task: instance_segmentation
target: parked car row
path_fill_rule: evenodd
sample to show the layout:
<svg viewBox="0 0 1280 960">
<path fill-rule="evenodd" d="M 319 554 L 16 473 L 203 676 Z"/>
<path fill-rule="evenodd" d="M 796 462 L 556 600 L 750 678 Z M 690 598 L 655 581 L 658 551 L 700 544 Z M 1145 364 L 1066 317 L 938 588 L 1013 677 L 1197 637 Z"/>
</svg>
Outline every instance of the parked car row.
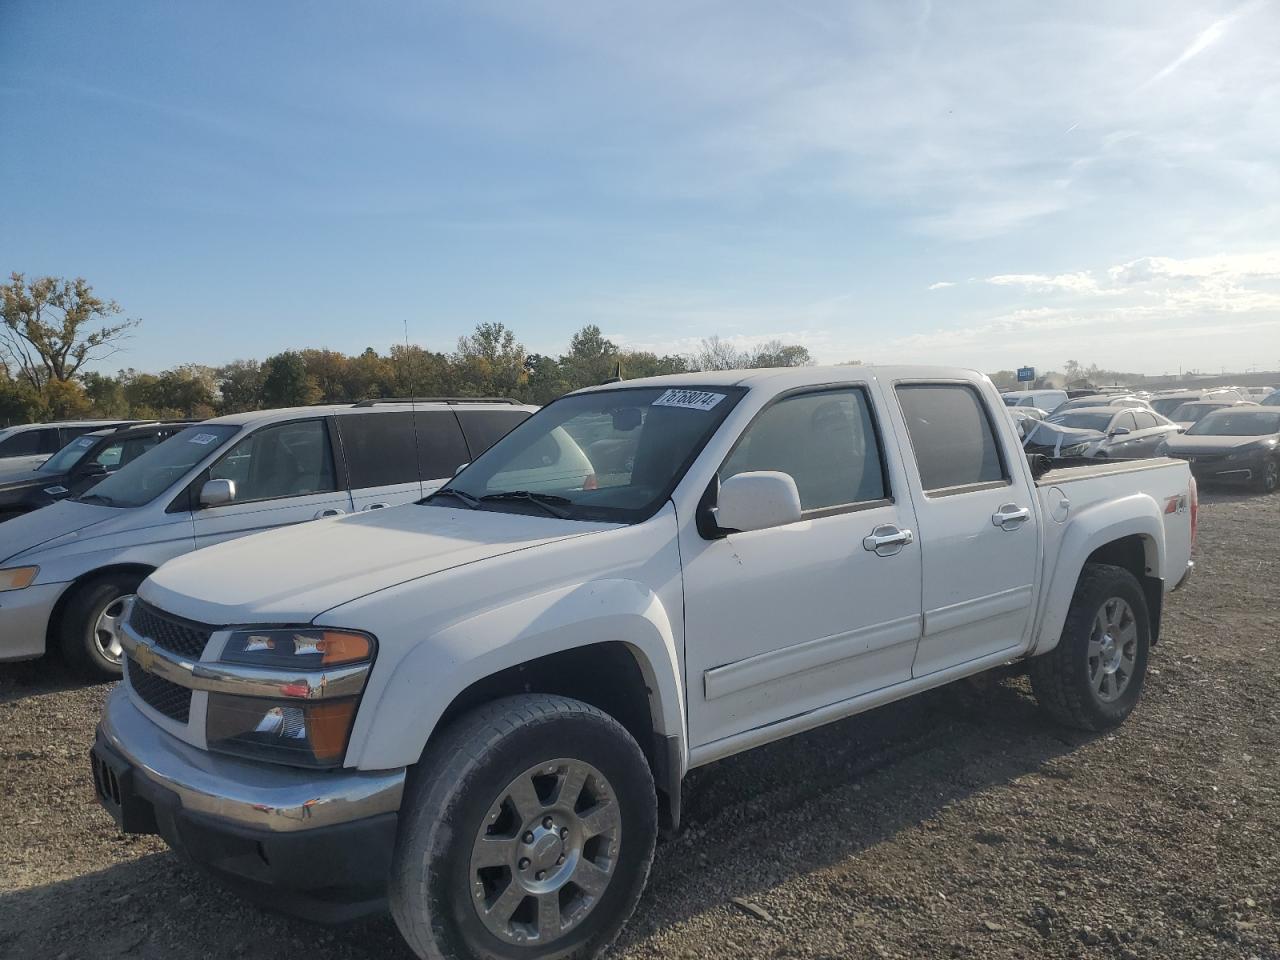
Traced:
<svg viewBox="0 0 1280 960">
<path fill-rule="evenodd" d="M 232 415 L 193 424 L 154 424 L 83 435 L 37 470 L 35 486 L 27 478 L 12 489 L 13 516 L 0 526 L 0 661 L 33 658 L 55 647 L 81 673 L 92 678 L 121 674 L 120 618 L 126 601 L 146 576 L 167 560 L 219 542 L 284 525 L 394 506 L 424 497 L 536 409 L 509 401 L 366 401 L 358 404 L 281 409 Z M 551 447 L 539 456 L 552 461 L 558 452 Z"/>
<path fill-rule="evenodd" d="M 80 420 L 33 424 L 24 424 L 0 429 L 0 481 L 34 468 L 74 439 L 90 431 L 115 427 L 135 421 L 105 420 Z"/>
</svg>

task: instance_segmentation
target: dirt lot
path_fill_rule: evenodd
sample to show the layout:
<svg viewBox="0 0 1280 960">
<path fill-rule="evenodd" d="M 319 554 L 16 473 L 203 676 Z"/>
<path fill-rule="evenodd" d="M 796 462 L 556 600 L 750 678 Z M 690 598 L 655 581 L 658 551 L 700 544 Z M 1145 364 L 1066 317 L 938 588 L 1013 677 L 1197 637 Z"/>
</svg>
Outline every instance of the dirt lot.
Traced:
<svg viewBox="0 0 1280 960">
<path fill-rule="evenodd" d="M 1173 600 L 1143 701 L 1135 717 L 1116 734 L 1093 738 L 1059 730 L 1040 718 L 1021 680 L 997 684 L 977 710 L 943 696 L 917 698 L 697 771 L 687 784 L 687 830 L 660 847 L 649 889 L 613 955 L 621 958 L 1068 957 L 1280 957 L 1280 499 L 1209 495 L 1203 508 L 1197 579 Z M 44 663 L 0 668 L 0 957 L 408 958 L 389 919 L 329 930 L 262 913 L 178 863 L 157 840 L 121 837 L 93 800 L 85 758 L 106 688 L 81 689 Z"/>
</svg>

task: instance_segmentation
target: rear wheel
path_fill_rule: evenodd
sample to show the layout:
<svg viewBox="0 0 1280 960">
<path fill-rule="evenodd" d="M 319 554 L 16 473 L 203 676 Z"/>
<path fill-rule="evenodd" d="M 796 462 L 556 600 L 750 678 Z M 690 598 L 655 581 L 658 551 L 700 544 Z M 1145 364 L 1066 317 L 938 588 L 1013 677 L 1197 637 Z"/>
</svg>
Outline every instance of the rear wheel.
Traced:
<svg viewBox="0 0 1280 960">
<path fill-rule="evenodd" d="M 1145 680 L 1150 642 L 1149 618 L 1144 595 L 1136 578 L 1127 570 L 1111 565 L 1087 564 L 1079 580 L 1058 646 L 1047 654 L 1032 659 L 1028 665 L 1033 688 L 1040 705 L 1059 722 L 1085 730 L 1100 731 L 1119 725 L 1132 711 L 1139 700 Z"/>
<path fill-rule="evenodd" d="M 93 579 L 80 586 L 63 609 L 59 626 L 59 642 L 61 654 L 68 665 L 83 678 L 95 681 L 116 679 L 121 676 L 123 655 L 120 634 L 126 601 L 135 594 L 143 578 L 141 574 L 114 574 Z"/>
<path fill-rule="evenodd" d="M 461 718 L 425 753 L 408 786 L 390 887 L 391 912 L 407 942 L 421 958 L 585 958 L 595 956 L 612 941 L 636 905 L 648 875 L 657 833 L 656 793 L 648 765 L 637 743 L 615 719 L 584 703 L 555 695 L 529 695 L 498 700 Z"/>
</svg>

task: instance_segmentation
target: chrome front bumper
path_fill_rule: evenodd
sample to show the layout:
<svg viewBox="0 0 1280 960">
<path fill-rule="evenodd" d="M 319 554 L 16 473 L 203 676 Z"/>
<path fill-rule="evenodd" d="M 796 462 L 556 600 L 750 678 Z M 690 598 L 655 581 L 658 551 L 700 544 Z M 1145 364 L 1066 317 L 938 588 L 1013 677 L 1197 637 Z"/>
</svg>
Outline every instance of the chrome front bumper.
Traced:
<svg viewBox="0 0 1280 960">
<path fill-rule="evenodd" d="M 231 826 L 284 833 L 330 827 L 399 810 L 406 776 L 404 768 L 386 771 L 337 770 L 330 772 L 309 771 L 277 765 L 252 763 L 199 750 L 168 734 L 140 712 L 130 700 L 124 684 L 119 684 L 109 697 L 98 729 L 98 739 L 131 765 L 133 775 L 160 791 L 174 796 L 183 811 L 203 815 Z"/>
</svg>

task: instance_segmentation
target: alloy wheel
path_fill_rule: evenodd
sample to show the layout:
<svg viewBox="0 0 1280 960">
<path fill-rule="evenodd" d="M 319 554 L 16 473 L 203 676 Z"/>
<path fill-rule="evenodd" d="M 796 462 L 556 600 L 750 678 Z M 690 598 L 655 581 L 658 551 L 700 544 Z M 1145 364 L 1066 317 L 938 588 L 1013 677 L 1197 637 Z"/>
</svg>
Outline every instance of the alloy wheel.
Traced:
<svg viewBox="0 0 1280 960">
<path fill-rule="evenodd" d="M 1119 698 L 1129 686 L 1137 666 L 1138 638 L 1138 626 L 1134 612 L 1126 600 L 1113 596 L 1102 604 L 1095 616 L 1087 653 L 1090 687 L 1099 701 L 1110 702 Z"/>
</svg>

